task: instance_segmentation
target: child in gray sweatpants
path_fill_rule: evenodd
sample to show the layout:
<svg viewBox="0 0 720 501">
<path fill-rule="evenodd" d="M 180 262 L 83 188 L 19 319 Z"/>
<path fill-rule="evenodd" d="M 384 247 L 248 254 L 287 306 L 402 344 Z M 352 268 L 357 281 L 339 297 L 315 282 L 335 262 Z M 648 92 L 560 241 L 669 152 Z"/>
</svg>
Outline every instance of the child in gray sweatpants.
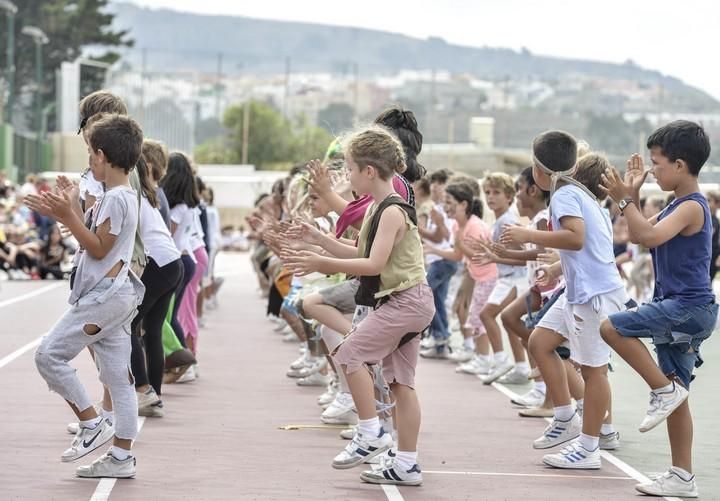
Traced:
<svg viewBox="0 0 720 501">
<path fill-rule="evenodd" d="M 29 206 L 58 220 L 73 233 L 81 247 L 69 301 L 71 307 L 43 339 L 35 355 L 36 367 L 51 389 L 67 401 L 79 420 L 79 429 L 70 447 L 61 456 L 61 461 L 73 461 L 90 453 L 114 437 L 113 445 L 109 451 L 91 464 L 77 468 L 77 476 L 127 478 L 135 476 L 135 459 L 130 450 L 137 433 L 137 400 L 130 365 L 131 344 L 130 325 L 144 294 L 144 286 L 130 268 L 139 211 L 137 196 L 128 181 L 128 174 L 139 158 L 143 137 L 139 125 L 125 115 L 95 115 L 87 124 L 86 137 L 89 147 L 89 161 L 94 177 L 106 185 L 106 190 L 84 216 L 79 206 L 76 186 L 64 178 L 59 178 L 57 191 L 32 197 L 27 201 Z M 69 362 L 88 346 L 93 350 L 100 378 L 110 392 L 115 413 L 115 423 L 98 415 L 87 392 Z"/>
</svg>

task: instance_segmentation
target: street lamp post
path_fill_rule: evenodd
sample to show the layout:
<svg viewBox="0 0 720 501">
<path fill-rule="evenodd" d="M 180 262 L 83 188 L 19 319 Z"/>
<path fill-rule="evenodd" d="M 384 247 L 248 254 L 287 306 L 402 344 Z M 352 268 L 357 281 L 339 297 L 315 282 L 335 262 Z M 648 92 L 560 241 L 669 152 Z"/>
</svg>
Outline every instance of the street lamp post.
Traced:
<svg viewBox="0 0 720 501">
<path fill-rule="evenodd" d="M 35 80 L 36 86 L 35 107 L 36 129 L 37 127 L 36 142 L 36 155 L 35 170 L 39 167 L 42 156 L 42 84 L 43 78 L 42 55 L 42 45 L 47 44 L 49 41 L 44 32 L 39 28 L 32 26 L 26 26 L 22 28 L 21 33 L 34 39 L 35 47 Z"/>
<path fill-rule="evenodd" d="M 8 124 L 12 124 L 12 116 L 14 97 L 13 92 L 15 68 L 14 59 L 14 26 L 15 16 L 17 12 L 17 8 L 15 4 L 8 0 L 0 0 L 0 9 L 6 12 L 7 24 L 7 43 L 6 54 L 7 58 L 6 69 L 6 74 L 8 93 L 6 108 L 6 120 Z"/>
</svg>

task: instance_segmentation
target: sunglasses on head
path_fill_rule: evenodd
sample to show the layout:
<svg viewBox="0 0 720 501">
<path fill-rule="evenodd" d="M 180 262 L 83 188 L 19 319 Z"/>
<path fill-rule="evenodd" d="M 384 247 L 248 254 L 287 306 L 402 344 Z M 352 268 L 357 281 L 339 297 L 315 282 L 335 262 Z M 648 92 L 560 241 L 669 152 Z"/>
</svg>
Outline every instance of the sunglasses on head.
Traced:
<svg viewBox="0 0 720 501">
<path fill-rule="evenodd" d="M 79 135 L 83 130 L 87 124 L 88 120 L 88 118 L 86 117 L 82 117 L 80 123 L 79 129 L 77 133 Z"/>
</svg>

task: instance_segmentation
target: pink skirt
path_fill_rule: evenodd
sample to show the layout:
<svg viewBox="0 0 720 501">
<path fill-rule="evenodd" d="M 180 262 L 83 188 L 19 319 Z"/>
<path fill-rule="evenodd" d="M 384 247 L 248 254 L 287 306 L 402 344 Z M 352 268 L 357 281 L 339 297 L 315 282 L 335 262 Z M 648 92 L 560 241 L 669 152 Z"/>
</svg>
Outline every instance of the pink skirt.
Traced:
<svg viewBox="0 0 720 501">
<path fill-rule="evenodd" d="M 177 314 L 177 318 L 187 337 L 192 338 L 194 349 L 197 350 L 198 323 L 197 320 L 197 298 L 201 282 L 206 269 L 208 265 L 208 255 L 204 247 L 200 247 L 193 252 L 197 261 L 194 275 L 188 285 L 184 294 Z"/>
</svg>

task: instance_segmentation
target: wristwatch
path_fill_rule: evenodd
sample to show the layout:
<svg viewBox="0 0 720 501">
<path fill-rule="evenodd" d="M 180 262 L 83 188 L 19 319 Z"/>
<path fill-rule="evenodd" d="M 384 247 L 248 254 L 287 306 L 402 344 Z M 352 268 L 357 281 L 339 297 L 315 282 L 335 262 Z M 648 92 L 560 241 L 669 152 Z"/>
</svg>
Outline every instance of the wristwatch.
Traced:
<svg viewBox="0 0 720 501">
<path fill-rule="evenodd" d="M 631 203 L 635 203 L 633 198 L 629 197 L 623 199 L 618 202 L 618 207 L 622 215 L 623 213 L 624 215 L 624 211 L 627 206 Z"/>
</svg>

